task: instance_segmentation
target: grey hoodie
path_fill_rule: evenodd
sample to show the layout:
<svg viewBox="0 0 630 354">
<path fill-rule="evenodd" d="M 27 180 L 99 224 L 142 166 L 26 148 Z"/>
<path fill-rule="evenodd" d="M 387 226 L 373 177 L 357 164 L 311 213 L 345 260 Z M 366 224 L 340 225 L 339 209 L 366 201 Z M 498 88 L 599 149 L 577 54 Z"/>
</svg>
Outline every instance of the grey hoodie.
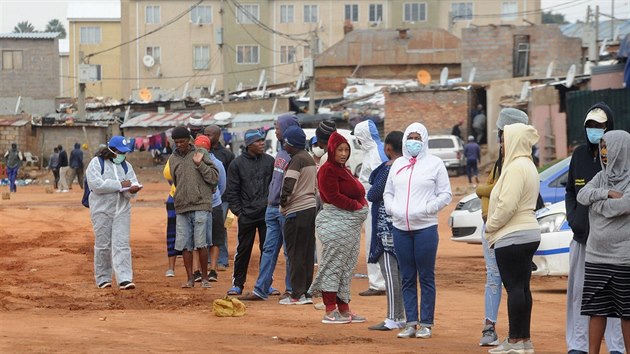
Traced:
<svg viewBox="0 0 630 354">
<path fill-rule="evenodd" d="M 626 265 L 630 265 L 630 237 L 627 231 L 630 225 L 630 133 L 623 131 L 616 130 L 607 132 L 602 138 L 607 144 L 607 154 L 601 154 L 607 156 L 607 164 L 602 163 L 602 170 L 584 187 L 580 190 L 577 196 L 577 201 L 584 206 L 589 206 L 589 218 L 590 226 L 586 249 L 586 261 L 592 263 Z M 623 194 L 622 198 L 615 199 L 607 197 L 610 190 L 618 191 Z"/>
</svg>

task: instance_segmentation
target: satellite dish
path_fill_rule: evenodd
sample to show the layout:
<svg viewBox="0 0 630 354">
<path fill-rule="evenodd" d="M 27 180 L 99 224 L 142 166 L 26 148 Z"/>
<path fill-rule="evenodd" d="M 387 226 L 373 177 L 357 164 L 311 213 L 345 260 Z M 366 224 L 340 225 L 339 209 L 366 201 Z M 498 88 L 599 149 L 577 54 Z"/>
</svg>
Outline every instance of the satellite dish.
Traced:
<svg viewBox="0 0 630 354">
<path fill-rule="evenodd" d="M 444 67 L 441 72 L 440 77 L 440 86 L 445 86 L 448 78 L 448 68 L 446 67 Z"/>
<path fill-rule="evenodd" d="M 143 58 L 143 63 L 145 67 L 150 68 L 154 66 L 155 65 L 155 61 L 153 57 L 150 55 L 145 55 Z"/>
<path fill-rule="evenodd" d="M 525 82 L 524 82 L 522 87 L 519 100 L 522 101 L 523 101 L 527 100 L 529 92 L 530 84 L 530 83 L 531 82 L 527 81 Z"/>
<path fill-rule="evenodd" d="M 576 72 L 576 68 L 575 64 L 572 64 L 568 71 L 566 76 L 566 80 L 565 87 L 569 88 L 572 87 L 575 77 Z"/>
<path fill-rule="evenodd" d="M 425 70 L 419 70 L 417 73 L 417 79 L 420 84 L 424 85 L 428 85 L 431 81 L 431 76 L 429 72 Z"/>
<path fill-rule="evenodd" d="M 229 112 L 223 111 L 225 112 L 220 112 L 215 114 L 213 118 L 217 121 L 223 121 L 227 120 L 232 117 L 232 114 Z"/>
<path fill-rule="evenodd" d="M 139 92 L 139 96 L 142 101 L 149 102 L 152 100 L 152 93 L 150 89 L 146 88 L 142 88 Z"/>
<path fill-rule="evenodd" d="M 210 87 L 209 93 L 211 94 L 209 95 L 214 95 L 214 94 L 216 87 L 216 77 L 215 80 L 214 78 Z"/>
<path fill-rule="evenodd" d="M 266 71 L 267 70 L 263 69 L 260 74 L 258 83 L 257 88 L 257 90 L 260 90 L 261 85 L 262 86 L 265 79 Z"/>
<path fill-rule="evenodd" d="M 468 82 L 470 83 L 474 82 L 474 80 L 476 73 L 476 67 L 473 67 L 470 72 Z"/>
<path fill-rule="evenodd" d="M 552 60 L 548 65 L 546 72 L 546 74 L 545 78 L 552 78 L 554 68 L 555 64 L 554 60 L 553 62 Z"/>
</svg>

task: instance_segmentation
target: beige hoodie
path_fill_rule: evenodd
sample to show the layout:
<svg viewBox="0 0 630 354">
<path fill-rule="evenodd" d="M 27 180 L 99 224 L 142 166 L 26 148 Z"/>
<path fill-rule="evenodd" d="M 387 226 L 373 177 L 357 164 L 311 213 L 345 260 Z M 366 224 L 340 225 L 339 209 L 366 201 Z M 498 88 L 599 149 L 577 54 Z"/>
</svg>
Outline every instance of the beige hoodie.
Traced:
<svg viewBox="0 0 630 354">
<path fill-rule="evenodd" d="M 539 192 L 540 185 L 538 172 L 531 158 L 532 146 L 540 139 L 537 131 L 531 126 L 519 123 L 505 126 L 504 136 L 505 142 L 505 160 L 502 173 L 492 191 L 490 197 L 485 236 L 490 246 L 494 245 L 501 237 L 516 231 L 538 229 L 539 226 L 534 213 Z"/>
</svg>

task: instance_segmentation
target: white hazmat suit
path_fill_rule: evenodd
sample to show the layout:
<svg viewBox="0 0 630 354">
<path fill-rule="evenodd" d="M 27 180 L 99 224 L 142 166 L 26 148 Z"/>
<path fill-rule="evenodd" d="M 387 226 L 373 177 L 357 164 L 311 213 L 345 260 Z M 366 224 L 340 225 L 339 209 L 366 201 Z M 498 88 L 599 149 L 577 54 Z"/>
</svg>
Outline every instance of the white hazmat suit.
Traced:
<svg viewBox="0 0 630 354">
<path fill-rule="evenodd" d="M 125 180 L 131 181 L 132 185 L 139 185 L 136 175 L 130 163 L 126 162 L 128 167 L 126 174 L 121 164 L 115 164 L 110 160 L 104 158 L 104 169 L 101 175 L 101 165 L 98 157 L 94 157 L 90 162 L 86 171 L 87 182 L 91 191 L 89 198 L 90 214 L 95 236 L 94 255 L 94 266 L 96 285 L 112 281 L 112 267 L 118 284 L 127 281 L 131 282 L 133 278 L 130 243 L 130 213 L 131 209 L 130 200 L 132 194 L 127 191 L 121 191 L 122 187 L 121 182 Z"/>
</svg>

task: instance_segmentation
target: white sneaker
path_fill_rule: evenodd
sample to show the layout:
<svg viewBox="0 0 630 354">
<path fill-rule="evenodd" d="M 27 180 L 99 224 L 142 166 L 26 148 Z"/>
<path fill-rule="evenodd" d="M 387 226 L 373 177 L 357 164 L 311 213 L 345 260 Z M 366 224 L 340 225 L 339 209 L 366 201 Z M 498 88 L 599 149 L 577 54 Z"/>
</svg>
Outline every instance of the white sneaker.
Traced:
<svg viewBox="0 0 630 354">
<path fill-rule="evenodd" d="M 63 193 L 67 193 L 70 191 L 66 189 L 65 189 L 60 191 Z"/>
<path fill-rule="evenodd" d="M 414 325 L 408 325 L 402 330 L 404 331 L 399 332 L 397 335 L 398 338 L 412 338 L 415 336 L 416 330 L 416 326 Z"/>
<path fill-rule="evenodd" d="M 170 269 L 169 268 L 166 272 L 165 276 L 168 277 L 174 277 L 175 275 L 175 274 L 174 270 Z"/>
<path fill-rule="evenodd" d="M 530 351 L 526 350 L 523 342 L 509 343 L 508 338 L 506 338 L 500 345 L 494 348 L 489 350 L 488 353 L 493 354 L 525 354 Z M 533 346 L 532 348 L 531 350 L 533 350 Z"/>
<path fill-rule="evenodd" d="M 418 338 L 422 338 L 424 339 L 431 338 L 432 334 L 432 332 L 431 327 L 421 326 L 415 334 L 415 337 Z"/>
<path fill-rule="evenodd" d="M 299 299 L 295 299 L 290 296 L 284 298 L 279 301 L 279 304 L 284 305 L 297 305 L 312 304 L 312 300 L 305 297 L 305 295 L 302 295 Z"/>
</svg>

